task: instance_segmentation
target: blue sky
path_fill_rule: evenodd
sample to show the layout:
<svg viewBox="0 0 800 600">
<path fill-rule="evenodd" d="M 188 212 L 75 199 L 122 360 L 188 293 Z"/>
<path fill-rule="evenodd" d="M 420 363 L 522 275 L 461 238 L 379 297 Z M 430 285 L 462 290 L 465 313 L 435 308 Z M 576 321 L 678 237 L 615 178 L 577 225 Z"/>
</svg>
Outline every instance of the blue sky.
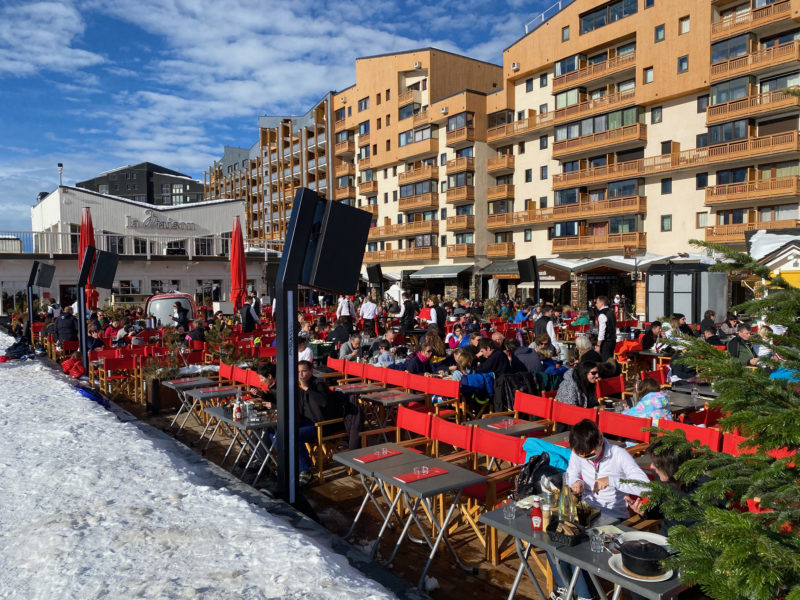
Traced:
<svg viewBox="0 0 800 600">
<path fill-rule="evenodd" d="M 473 0 L 435 2 L 425 1 L 348 0 L 310 3 L 270 0 L 85 0 L 40 2 L 0 0 L 0 230 L 30 230 L 30 208 L 39 191 L 52 191 L 58 183 L 57 162 L 64 163 L 64 184 L 72 184 L 112 168 L 148 160 L 201 179 L 208 166 L 222 155 L 223 145 L 249 146 L 256 140 L 258 115 L 302 113 L 326 92 L 345 88 L 354 82 L 354 61 L 356 57 L 432 46 L 500 64 L 503 49 L 524 34 L 524 25 L 554 0 L 503 0 L 490 3 Z"/>
</svg>

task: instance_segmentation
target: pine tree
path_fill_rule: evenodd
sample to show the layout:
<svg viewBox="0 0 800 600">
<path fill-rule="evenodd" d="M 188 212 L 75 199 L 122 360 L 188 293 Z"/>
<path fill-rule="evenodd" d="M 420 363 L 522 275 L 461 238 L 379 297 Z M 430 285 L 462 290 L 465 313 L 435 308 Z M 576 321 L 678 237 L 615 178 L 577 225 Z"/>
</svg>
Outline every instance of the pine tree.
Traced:
<svg viewBox="0 0 800 600">
<path fill-rule="evenodd" d="M 669 560 L 686 584 L 699 585 L 703 592 L 718 600 L 783 598 L 800 600 L 800 471 L 797 456 L 790 456 L 800 445 L 800 383 L 770 378 L 767 370 L 744 367 L 726 353 L 698 339 L 686 340 L 682 361 L 696 368 L 700 376 L 710 377 L 719 396 L 708 407 L 719 407 L 724 415 L 719 424 L 724 432 L 735 431 L 749 439 L 739 447 L 744 453 L 736 457 L 688 443 L 681 432 L 663 435 L 664 447 L 680 451 L 693 445 L 693 458 L 680 466 L 675 478 L 694 489 L 689 494 L 680 494 L 672 487 L 659 483 L 651 483 L 647 494 L 650 504 L 659 504 L 666 517 L 694 524 L 673 526 L 669 532 L 669 544 L 680 553 Z M 764 360 L 772 368 L 780 366 L 800 374 L 800 290 L 791 286 L 779 276 L 771 277 L 769 270 L 748 256 L 721 245 L 692 241 L 697 245 L 713 249 L 726 259 L 711 270 L 746 269 L 767 281 L 766 296 L 735 308 L 752 315 L 766 315 L 769 322 L 786 328 L 785 334 L 767 339 L 753 337 L 753 342 L 769 345 L 781 360 Z M 750 512 L 746 509 L 749 500 L 766 512 Z"/>
</svg>

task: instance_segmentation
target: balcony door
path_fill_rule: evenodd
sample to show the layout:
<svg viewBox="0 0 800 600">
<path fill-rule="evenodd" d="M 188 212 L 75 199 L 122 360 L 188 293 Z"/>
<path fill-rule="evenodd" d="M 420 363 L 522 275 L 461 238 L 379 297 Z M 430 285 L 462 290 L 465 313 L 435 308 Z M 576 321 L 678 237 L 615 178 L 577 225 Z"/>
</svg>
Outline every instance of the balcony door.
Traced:
<svg viewBox="0 0 800 600">
<path fill-rule="evenodd" d="M 589 235 L 592 237 L 600 238 L 604 238 L 608 236 L 608 222 L 600 222 L 598 223 L 591 223 L 588 225 Z"/>
</svg>

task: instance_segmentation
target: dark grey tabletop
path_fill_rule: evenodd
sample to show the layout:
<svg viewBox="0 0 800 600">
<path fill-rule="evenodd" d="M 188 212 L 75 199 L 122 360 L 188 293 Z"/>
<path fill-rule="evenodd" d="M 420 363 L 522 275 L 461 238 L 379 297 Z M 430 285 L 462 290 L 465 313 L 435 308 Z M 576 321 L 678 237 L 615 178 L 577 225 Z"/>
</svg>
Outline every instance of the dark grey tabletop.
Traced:
<svg viewBox="0 0 800 600">
<path fill-rule="evenodd" d="M 503 507 L 479 515 L 479 521 L 504 533 L 509 534 L 548 552 L 553 552 L 563 544 L 551 541 L 550 536 L 545 532 L 532 530 L 530 515 L 528 510 L 521 509 L 517 508 L 516 517 L 512 520 L 506 519 L 503 514 Z"/>
<path fill-rule="evenodd" d="M 176 390 L 185 390 L 198 387 L 213 385 L 214 381 L 205 377 L 192 377 L 190 378 L 186 378 L 168 381 L 162 381 L 160 385 Z"/>
<path fill-rule="evenodd" d="M 540 438 L 543 441 L 549 442 L 558 445 L 564 446 L 566 442 L 568 448 L 569 434 L 569 430 L 563 432 L 554 434 L 546 437 Z"/>
<path fill-rule="evenodd" d="M 669 401 L 669 407 L 672 413 L 681 413 L 703 408 L 705 400 L 702 398 L 698 398 L 696 402 L 689 393 L 673 391 L 668 391 Z"/>
<path fill-rule="evenodd" d="M 383 405 L 387 407 L 405 404 L 414 401 L 420 401 L 424 400 L 425 396 L 421 394 L 408 393 L 402 390 L 394 389 L 382 389 L 382 391 L 373 392 L 361 395 L 361 399 Z"/>
<path fill-rule="evenodd" d="M 708 398 L 715 398 L 718 396 L 718 392 L 714 391 L 710 384 L 696 384 L 683 380 L 679 380 L 672 383 L 672 390 L 682 392 L 691 393 L 692 388 L 696 386 L 701 397 Z"/>
<path fill-rule="evenodd" d="M 380 465 L 380 460 L 374 472 L 376 477 L 379 477 L 388 483 L 413 496 L 421 498 L 429 498 L 448 491 L 457 490 L 487 481 L 485 476 L 438 459 L 423 457 L 424 461 L 396 466 Z M 432 468 L 439 468 L 447 471 L 443 474 L 405 483 L 395 477 L 407 474 L 417 465 L 422 465 Z"/>
<path fill-rule="evenodd" d="M 218 419 L 240 430 L 253 430 L 271 428 L 277 427 L 277 421 L 273 421 L 263 418 L 257 421 L 251 420 L 246 418 L 239 421 L 234 420 L 232 414 L 232 407 L 208 407 L 203 411 L 210 416 Z"/>
<path fill-rule="evenodd" d="M 465 422 L 466 425 L 472 425 L 490 431 L 516 437 L 527 436 L 533 433 L 542 431 L 546 429 L 547 425 L 542 423 L 537 423 L 520 419 L 514 419 L 513 416 L 499 415 L 489 417 L 482 419 L 477 419 Z M 514 424 L 505 425 L 512 422 Z"/>
<path fill-rule="evenodd" d="M 221 387 L 195 388 L 185 390 L 185 394 L 190 397 L 202 399 L 202 400 L 214 398 L 229 397 L 235 396 L 242 388 L 238 386 L 225 386 Z"/>
<path fill-rule="evenodd" d="M 384 468 L 402 465 L 411 465 L 408 469 L 413 469 L 413 464 L 424 462 L 428 457 L 408 448 L 391 443 L 385 443 L 363 448 L 333 454 L 333 460 L 362 474 L 372 477 L 380 467 Z M 370 455 L 383 448 L 400 451 L 400 454 L 367 462 L 363 462 L 356 459 Z"/>
<path fill-rule="evenodd" d="M 337 391 L 347 394 L 364 394 L 386 390 L 384 387 L 373 383 L 355 382 L 357 383 L 350 383 L 341 385 L 334 388 Z"/>
</svg>

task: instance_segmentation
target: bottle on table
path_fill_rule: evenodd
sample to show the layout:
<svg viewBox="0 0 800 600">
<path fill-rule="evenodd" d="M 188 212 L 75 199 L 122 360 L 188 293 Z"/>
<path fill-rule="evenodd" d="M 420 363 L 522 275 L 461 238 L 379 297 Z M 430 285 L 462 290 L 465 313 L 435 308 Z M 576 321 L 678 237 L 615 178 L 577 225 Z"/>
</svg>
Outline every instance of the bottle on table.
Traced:
<svg viewBox="0 0 800 600">
<path fill-rule="evenodd" d="M 693 408 L 697 408 L 699 400 L 699 389 L 697 385 L 693 385 L 692 389 L 691 390 L 691 394 L 692 404 Z"/>
<path fill-rule="evenodd" d="M 530 515 L 531 519 L 532 531 L 541 531 L 543 528 L 543 512 L 540 503 L 540 498 L 537 496 L 533 496 L 533 503 Z"/>
</svg>

